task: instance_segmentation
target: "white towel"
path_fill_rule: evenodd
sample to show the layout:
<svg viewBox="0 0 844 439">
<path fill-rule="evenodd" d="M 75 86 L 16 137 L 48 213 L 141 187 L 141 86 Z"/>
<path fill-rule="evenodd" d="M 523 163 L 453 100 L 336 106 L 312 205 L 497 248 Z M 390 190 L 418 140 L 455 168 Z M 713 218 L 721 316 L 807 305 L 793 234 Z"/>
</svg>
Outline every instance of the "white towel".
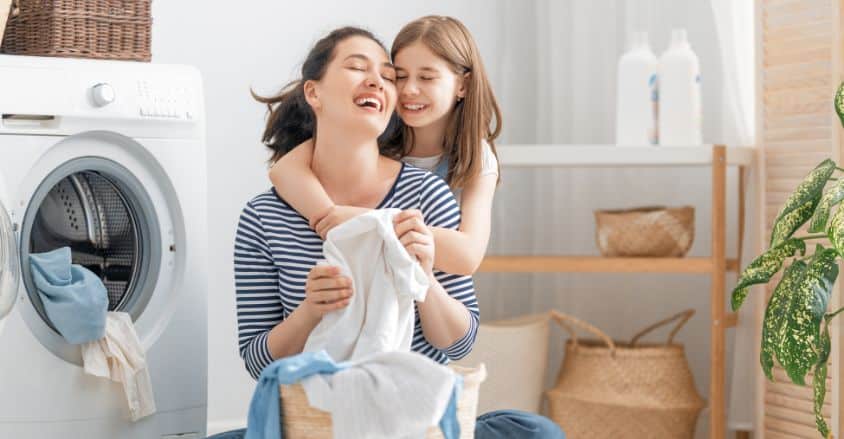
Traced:
<svg viewBox="0 0 844 439">
<path fill-rule="evenodd" d="M 334 438 L 390 438 L 423 437 L 427 428 L 436 425 L 442 417 L 451 396 L 455 378 L 451 370 L 420 354 L 410 352 L 415 320 L 415 301 L 424 301 L 429 285 L 427 277 L 416 259 L 409 255 L 395 234 L 393 219 L 400 209 L 371 210 L 330 230 L 323 249 L 328 264 L 340 267 L 342 273 L 353 279 L 354 293 L 348 307 L 326 315 L 310 335 L 305 346 L 304 351 L 325 350 L 335 361 L 351 361 L 351 367 L 330 375 L 317 375 L 302 382 L 311 405 L 332 414 Z"/>
<path fill-rule="evenodd" d="M 384 209 L 370 211 L 345 222 L 330 231 L 322 249 L 328 265 L 339 266 L 343 274 L 353 279 L 354 293 L 347 307 L 326 315 L 309 336 L 303 351 L 314 351 L 325 350 L 337 362 L 367 357 L 375 353 L 394 351 L 409 351 L 414 333 L 415 301 L 424 301 L 429 285 L 427 277 L 416 259 L 409 254 L 396 236 L 392 220 L 400 209 Z"/>
<path fill-rule="evenodd" d="M 155 412 L 156 410 L 152 388 L 144 352 L 129 314 L 121 312 L 108 312 L 106 320 L 106 332 L 105 337 L 99 340 L 85 343 L 81 345 L 85 373 L 100 377 L 109 378 L 113 381 L 122 383 L 128 404 L 131 420 L 136 421 Z"/>
<path fill-rule="evenodd" d="M 453 390 L 455 375 L 450 369 L 420 354 L 412 352 L 386 352 L 353 362 L 353 366 L 330 375 L 314 375 L 301 382 L 312 406 L 331 413 L 334 439 L 347 438 L 387 439 L 402 438 L 423 438 L 428 428 L 437 424 L 443 415 Z"/>
</svg>

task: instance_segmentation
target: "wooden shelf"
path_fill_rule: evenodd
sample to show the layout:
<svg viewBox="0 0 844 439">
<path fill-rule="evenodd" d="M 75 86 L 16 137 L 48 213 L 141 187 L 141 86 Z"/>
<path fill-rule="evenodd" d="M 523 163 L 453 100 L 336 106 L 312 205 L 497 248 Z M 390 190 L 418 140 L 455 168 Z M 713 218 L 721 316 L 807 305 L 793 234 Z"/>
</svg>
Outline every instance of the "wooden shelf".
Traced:
<svg viewBox="0 0 844 439">
<path fill-rule="evenodd" d="M 725 365 L 726 329 L 736 327 L 738 320 L 737 314 L 726 312 L 726 272 L 738 272 L 742 253 L 741 243 L 744 232 L 746 171 L 755 165 L 757 148 L 718 145 L 672 146 L 558 145 L 502 145 L 497 149 L 500 166 L 513 167 L 670 167 L 702 166 L 711 168 L 711 256 L 679 258 L 606 258 L 598 256 L 528 255 L 497 255 L 485 257 L 480 268 L 480 272 L 519 273 L 676 273 L 705 274 L 711 277 L 710 294 L 710 383 L 709 387 L 710 439 L 724 439 L 726 430 Z M 726 206 L 727 166 L 736 166 L 738 170 L 738 242 L 737 257 L 733 259 L 726 258 Z"/>
<path fill-rule="evenodd" d="M 572 273 L 675 273 L 712 274 L 714 265 L 711 258 L 702 257 L 662 258 L 641 257 L 609 258 L 597 256 L 524 256 L 509 255 L 505 256 L 489 256 L 485 257 L 479 269 L 480 272 L 535 273 L 565 272 Z M 734 259 L 726 260 L 726 271 L 738 271 L 738 262 Z"/>
<path fill-rule="evenodd" d="M 501 145 L 496 148 L 501 165 L 511 167 L 624 167 L 633 166 L 650 167 L 711 166 L 714 145 L 678 146 L 659 146 L 575 145 Z M 725 148 L 726 156 L 726 165 L 747 166 L 753 164 L 756 148 L 749 146 L 730 146 Z"/>
</svg>

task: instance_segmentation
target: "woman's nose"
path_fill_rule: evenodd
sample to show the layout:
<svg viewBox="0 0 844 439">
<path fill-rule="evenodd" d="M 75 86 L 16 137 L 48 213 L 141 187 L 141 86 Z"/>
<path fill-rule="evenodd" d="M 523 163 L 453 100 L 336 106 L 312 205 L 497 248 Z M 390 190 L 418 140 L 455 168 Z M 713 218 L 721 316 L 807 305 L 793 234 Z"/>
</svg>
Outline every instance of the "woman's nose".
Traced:
<svg viewBox="0 0 844 439">
<path fill-rule="evenodd" d="M 376 88 L 379 90 L 383 90 L 384 86 L 384 80 L 380 76 L 376 74 L 377 75 L 372 75 L 368 76 L 366 82 L 366 86 L 372 88 Z"/>
</svg>

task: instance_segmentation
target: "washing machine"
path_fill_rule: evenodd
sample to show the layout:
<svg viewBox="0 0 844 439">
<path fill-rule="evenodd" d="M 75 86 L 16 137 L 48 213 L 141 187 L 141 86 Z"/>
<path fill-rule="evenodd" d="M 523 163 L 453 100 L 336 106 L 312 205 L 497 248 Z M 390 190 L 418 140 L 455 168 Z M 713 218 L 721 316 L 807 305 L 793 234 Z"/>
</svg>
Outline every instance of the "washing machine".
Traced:
<svg viewBox="0 0 844 439">
<path fill-rule="evenodd" d="M 202 82 L 196 68 L 145 63 L 0 55 L 0 290 L 0 438 L 205 438 L 207 362 L 206 158 Z M 30 272 L 29 255 L 68 246 L 74 262 L 99 275 L 108 291 L 109 310 L 130 313 L 145 353 L 157 412 L 134 423 L 130 419 L 122 384 L 84 374 L 80 346 L 67 344 L 47 316 Z"/>
</svg>

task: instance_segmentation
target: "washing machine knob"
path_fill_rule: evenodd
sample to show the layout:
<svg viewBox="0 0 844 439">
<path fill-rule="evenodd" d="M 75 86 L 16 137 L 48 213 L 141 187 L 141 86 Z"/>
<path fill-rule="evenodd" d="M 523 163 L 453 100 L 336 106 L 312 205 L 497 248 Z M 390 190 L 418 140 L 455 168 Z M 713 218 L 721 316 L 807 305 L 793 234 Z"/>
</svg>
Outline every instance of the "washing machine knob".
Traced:
<svg viewBox="0 0 844 439">
<path fill-rule="evenodd" d="M 94 104 L 99 107 L 102 107 L 111 103 L 115 100 L 115 93 L 113 88 L 110 84 L 106 83 L 100 83 L 92 86 L 92 96 Z"/>
</svg>

